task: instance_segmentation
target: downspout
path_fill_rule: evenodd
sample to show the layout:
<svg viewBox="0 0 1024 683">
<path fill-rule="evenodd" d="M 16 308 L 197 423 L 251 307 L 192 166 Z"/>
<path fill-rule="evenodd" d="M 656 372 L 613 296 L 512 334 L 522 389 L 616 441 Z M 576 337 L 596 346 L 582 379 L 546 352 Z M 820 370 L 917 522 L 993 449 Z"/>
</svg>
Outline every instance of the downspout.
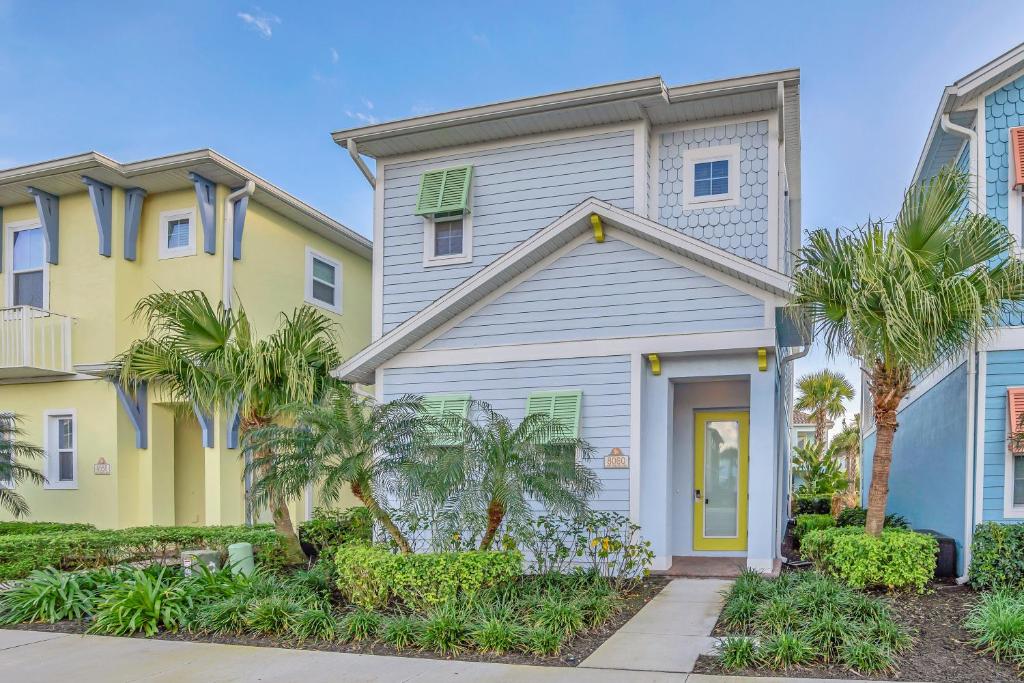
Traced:
<svg viewBox="0 0 1024 683">
<path fill-rule="evenodd" d="M 376 190 L 376 181 L 375 177 L 359 153 L 357 144 L 354 138 L 349 138 L 345 143 L 351 157 L 372 188 Z"/>
<path fill-rule="evenodd" d="M 967 435 L 965 461 L 964 541 L 964 562 L 965 574 L 957 578 L 957 583 L 965 583 L 968 578 L 966 573 L 971 557 L 970 548 L 973 542 L 974 518 L 974 495 L 976 471 L 975 464 L 975 433 L 977 426 L 974 419 L 977 389 L 976 346 L 973 342 L 968 351 L 967 368 Z M 979 156 L 977 131 L 953 123 L 946 112 L 940 118 L 940 126 L 944 132 L 966 138 L 969 151 L 969 173 L 972 190 L 970 199 L 972 212 L 978 213 L 980 209 L 980 190 L 978 183 Z"/>
<path fill-rule="evenodd" d="M 968 350 L 967 367 L 967 401 L 965 461 L 965 471 L 964 482 L 965 486 L 964 515 L 964 540 L 963 557 L 965 574 L 956 578 L 956 583 L 961 584 L 967 583 L 968 578 L 967 571 L 971 558 L 971 546 L 973 538 L 974 518 L 974 487 L 975 469 L 974 465 L 975 455 L 975 434 L 976 426 L 974 418 L 977 398 L 977 375 L 976 346 L 973 342 Z"/>
<path fill-rule="evenodd" d="M 231 193 L 225 198 L 223 214 L 224 218 L 223 241 L 223 256 L 224 260 L 222 301 L 225 309 L 232 309 L 233 303 L 234 227 L 234 203 L 243 196 L 251 197 L 255 190 L 255 182 L 249 179 L 243 187 Z"/>
<path fill-rule="evenodd" d="M 972 212 L 979 213 L 979 196 L 980 192 L 977 186 L 978 180 L 978 155 L 977 132 L 971 129 L 953 123 L 949 118 L 949 114 L 943 114 L 940 121 L 940 126 L 945 132 L 967 138 L 969 149 L 969 173 L 972 186 L 971 200 Z"/>
</svg>

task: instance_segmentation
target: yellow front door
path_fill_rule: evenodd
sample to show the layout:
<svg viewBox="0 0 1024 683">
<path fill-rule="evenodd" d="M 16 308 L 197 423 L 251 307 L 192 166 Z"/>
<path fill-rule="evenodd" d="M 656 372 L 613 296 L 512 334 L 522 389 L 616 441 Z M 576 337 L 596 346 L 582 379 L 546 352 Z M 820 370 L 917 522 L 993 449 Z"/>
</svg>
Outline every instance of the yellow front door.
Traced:
<svg viewBox="0 0 1024 683">
<path fill-rule="evenodd" d="M 747 508 L 749 441 L 749 411 L 712 411 L 695 413 L 694 484 L 694 527 L 693 546 L 695 550 L 742 551 L 747 549 Z"/>
</svg>

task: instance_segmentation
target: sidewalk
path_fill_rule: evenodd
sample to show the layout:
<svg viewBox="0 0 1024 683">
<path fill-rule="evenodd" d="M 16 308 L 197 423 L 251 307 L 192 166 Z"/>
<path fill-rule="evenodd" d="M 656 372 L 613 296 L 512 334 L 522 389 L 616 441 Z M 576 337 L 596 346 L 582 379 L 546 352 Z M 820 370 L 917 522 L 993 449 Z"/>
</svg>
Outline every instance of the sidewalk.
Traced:
<svg viewBox="0 0 1024 683">
<path fill-rule="evenodd" d="M 439 683 L 447 681 L 530 683 L 564 682 L 573 683 L 783 683 L 826 683 L 812 679 L 748 678 L 590 668 L 541 667 L 380 656 L 98 636 L 86 636 L 0 629 L 0 680 L 22 683 L 46 683 L 71 680 L 77 683 L 126 683 L 140 681 L 156 683 L 223 683 L 241 681 L 323 683 Z"/>
</svg>

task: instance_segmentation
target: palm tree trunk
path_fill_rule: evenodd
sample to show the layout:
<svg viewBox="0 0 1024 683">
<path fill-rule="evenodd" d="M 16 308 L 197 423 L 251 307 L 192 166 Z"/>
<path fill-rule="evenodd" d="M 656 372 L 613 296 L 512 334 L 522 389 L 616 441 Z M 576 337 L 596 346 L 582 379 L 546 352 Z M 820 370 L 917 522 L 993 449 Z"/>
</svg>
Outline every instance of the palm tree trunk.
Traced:
<svg viewBox="0 0 1024 683">
<path fill-rule="evenodd" d="M 372 518 L 379 522 L 398 547 L 402 554 L 412 554 L 412 548 L 408 541 L 386 511 L 378 504 L 369 485 L 365 483 L 361 484 L 353 481 L 349 485 L 354 496 L 368 509 Z"/>
<path fill-rule="evenodd" d="M 487 512 L 488 520 L 488 525 L 480 544 L 480 550 L 489 550 L 499 527 L 503 519 L 505 512 L 503 504 L 499 501 L 492 499 L 488 506 Z"/>
<path fill-rule="evenodd" d="M 282 537 L 287 558 L 293 563 L 297 564 L 308 561 L 292 523 L 290 512 L 287 506 L 287 501 L 279 496 L 275 495 L 271 497 L 269 505 L 275 530 Z M 244 420 L 241 426 L 243 434 L 250 430 L 270 425 L 271 419 L 255 417 Z M 252 453 L 256 461 L 266 463 L 269 467 L 268 454 L 264 452 Z"/>
<path fill-rule="evenodd" d="M 881 534 L 884 524 L 889 488 L 889 478 L 894 437 L 898 425 L 897 412 L 899 405 L 910 389 L 909 372 L 902 368 L 890 368 L 877 360 L 871 372 L 869 387 L 871 391 L 876 429 L 876 441 L 872 464 L 872 477 L 868 495 L 868 507 L 866 519 L 866 532 L 877 537 Z"/>
</svg>

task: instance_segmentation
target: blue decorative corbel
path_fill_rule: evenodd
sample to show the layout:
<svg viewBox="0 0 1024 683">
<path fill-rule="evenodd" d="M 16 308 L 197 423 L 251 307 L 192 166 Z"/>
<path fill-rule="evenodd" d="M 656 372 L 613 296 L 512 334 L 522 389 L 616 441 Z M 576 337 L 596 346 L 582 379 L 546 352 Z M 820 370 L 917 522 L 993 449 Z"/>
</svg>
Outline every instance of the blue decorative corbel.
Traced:
<svg viewBox="0 0 1024 683">
<path fill-rule="evenodd" d="M 29 186 L 26 191 L 34 197 L 38 215 L 44 230 L 44 237 L 46 244 L 46 259 L 48 263 L 54 265 L 58 265 L 59 243 L 59 197 L 33 187 Z"/>
<path fill-rule="evenodd" d="M 193 411 L 199 422 L 202 432 L 202 440 L 204 448 L 213 448 L 215 443 L 215 423 L 213 414 L 203 412 L 197 403 L 193 403 Z"/>
<path fill-rule="evenodd" d="M 204 251 L 209 254 L 216 254 L 216 227 L 215 218 L 216 196 L 216 184 L 194 172 L 190 172 L 189 177 L 194 183 L 197 201 L 203 227 L 204 239 Z"/>
<path fill-rule="evenodd" d="M 125 192 L 125 205 L 123 230 L 124 234 L 124 259 L 130 261 L 136 260 L 139 228 L 143 203 L 146 192 L 143 188 L 127 188 Z"/>
<path fill-rule="evenodd" d="M 237 449 L 239 446 L 239 436 L 241 416 L 240 415 L 240 402 L 237 402 L 230 414 L 227 435 L 227 447 L 230 449 Z"/>
<path fill-rule="evenodd" d="M 246 214 L 249 201 L 249 195 L 244 195 L 234 202 L 233 221 L 233 260 L 241 260 L 242 251 L 241 248 Z"/>
<path fill-rule="evenodd" d="M 111 186 L 87 176 L 82 176 L 82 181 L 87 185 L 97 228 L 99 243 L 99 254 L 106 257 L 111 257 L 112 227 L 112 190 Z"/>
<path fill-rule="evenodd" d="M 135 386 L 133 394 L 128 391 L 120 380 L 114 380 L 115 387 L 121 404 L 133 424 L 136 435 L 136 448 L 141 449 L 147 448 L 148 440 L 148 404 L 147 400 L 148 388 L 147 383 L 143 382 Z"/>
</svg>

